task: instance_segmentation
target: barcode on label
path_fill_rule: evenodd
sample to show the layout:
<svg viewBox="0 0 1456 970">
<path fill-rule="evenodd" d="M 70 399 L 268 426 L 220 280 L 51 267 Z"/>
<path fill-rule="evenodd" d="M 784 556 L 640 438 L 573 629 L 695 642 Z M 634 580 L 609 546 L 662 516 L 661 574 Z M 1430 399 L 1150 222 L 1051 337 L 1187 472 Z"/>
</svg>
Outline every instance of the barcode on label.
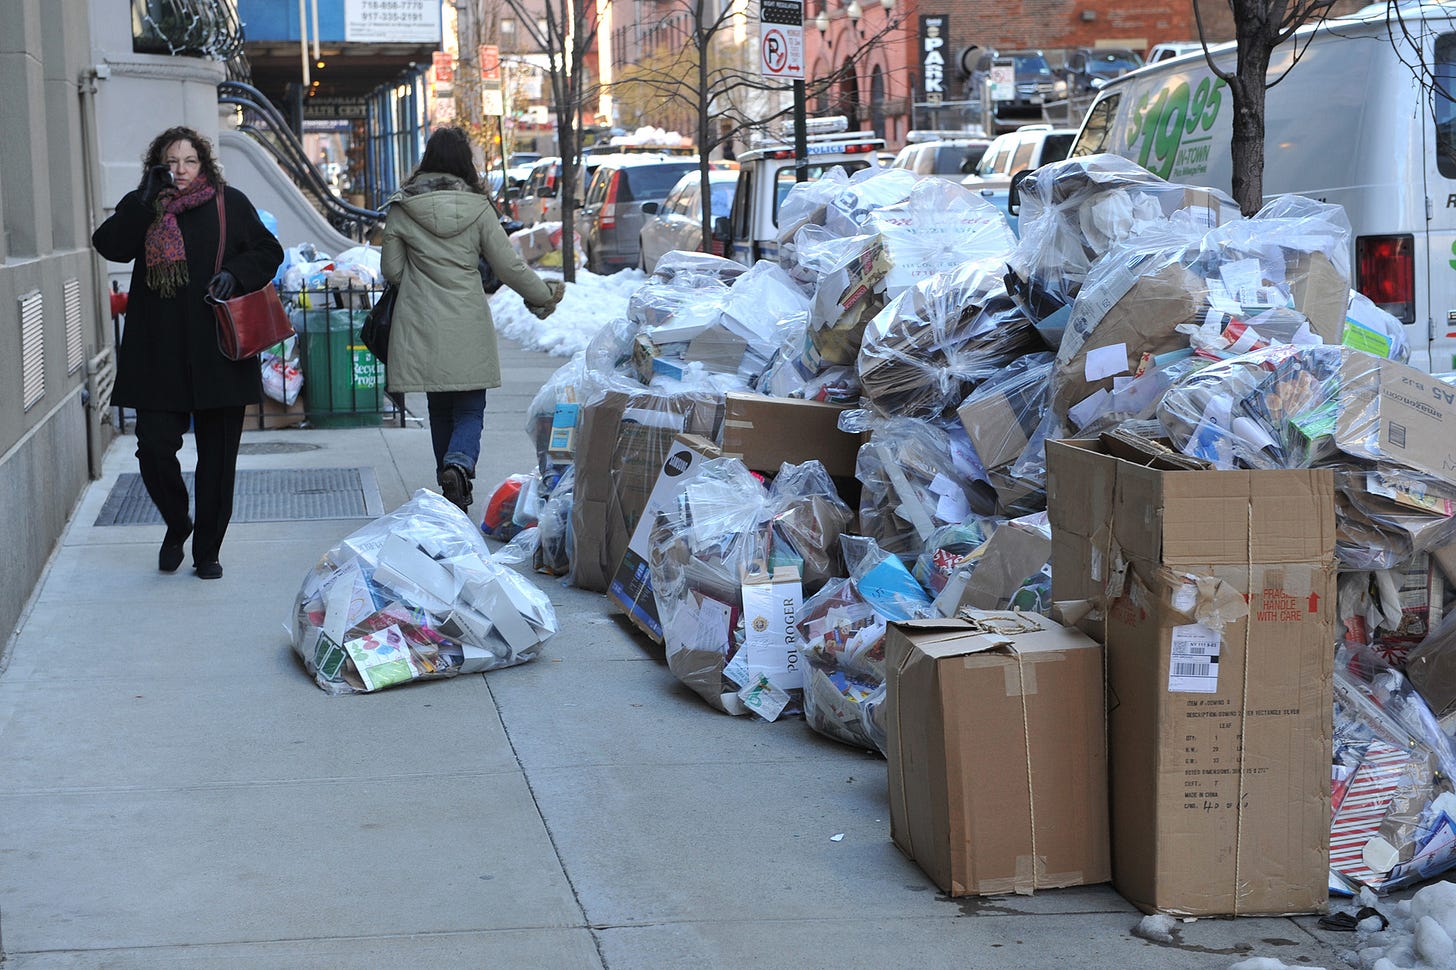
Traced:
<svg viewBox="0 0 1456 970">
<path fill-rule="evenodd" d="M 1199 624 L 1175 626 L 1171 632 L 1168 683 L 1168 691 L 1173 692 L 1215 693 L 1218 688 L 1218 663 L 1221 646 L 1220 632 Z"/>
</svg>

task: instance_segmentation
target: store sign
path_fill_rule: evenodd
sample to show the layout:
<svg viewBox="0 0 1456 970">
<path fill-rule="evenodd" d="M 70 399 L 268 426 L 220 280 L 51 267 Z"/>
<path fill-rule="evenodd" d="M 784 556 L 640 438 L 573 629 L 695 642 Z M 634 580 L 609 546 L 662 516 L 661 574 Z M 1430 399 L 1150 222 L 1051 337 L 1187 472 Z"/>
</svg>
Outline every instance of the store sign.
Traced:
<svg viewBox="0 0 1456 970">
<path fill-rule="evenodd" d="M 304 98 L 304 119 L 365 119 L 367 115 L 367 104 L 364 100 L 336 99 L 317 97 Z"/>
<path fill-rule="evenodd" d="M 921 15 L 919 19 L 919 43 L 921 75 L 923 80 L 924 102 L 931 105 L 941 105 L 946 93 L 945 60 L 944 51 L 949 39 L 948 15 Z"/>
<path fill-rule="evenodd" d="M 441 20 L 441 5 L 439 0 L 344 0 L 344 38 L 346 42 L 374 43 L 416 43 L 438 45 L 442 41 Z"/>
<path fill-rule="evenodd" d="M 760 66 L 762 76 L 789 79 L 803 79 L 805 75 L 803 63 L 803 0 L 760 0 Z"/>
</svg>

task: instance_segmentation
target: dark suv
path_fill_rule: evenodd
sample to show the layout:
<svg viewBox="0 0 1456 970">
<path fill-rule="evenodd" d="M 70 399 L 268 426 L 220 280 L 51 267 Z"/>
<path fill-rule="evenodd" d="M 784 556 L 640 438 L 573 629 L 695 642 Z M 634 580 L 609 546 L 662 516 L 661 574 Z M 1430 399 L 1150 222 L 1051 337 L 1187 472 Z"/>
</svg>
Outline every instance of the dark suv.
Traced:
<svg viewBox="0 0 1456 970">
<path fill-rule="evenodd" d="M 575 221 L 587 257 L 587 268 L 592 272 L 602 275 L 637 266 L 640 260 L 640 234 L 647 216 L 642 212 L 641 203 L 663 201 L 684 174 L 698 168 L 697 158 L 636 153 L 594 156 L 597 166 Z"/>
<path fill-rule="evenodd" d="M 983 127 L 990 134 L 1000 134 L 1029 123 L 1043 122 L 1043 103 L 1057 99 L 1059 85 L 1044 54 L 1040 50 L 1013 51 L 979 50 L 972 53 L 974 60 L 969 72 L 972 101 L 979 100 Z"/>
<path fill-rule="evenodd" d="M 1083 48 L 1072 51 L 1068 56 L 1065 71 L 1069 92 L 1071 96 L 1083 95 L 1093 92 L 1108 81 L 1143 66 L 1142 57 L 1134 51 L 1122 49 L 1097 49 Z"/>
</svg>

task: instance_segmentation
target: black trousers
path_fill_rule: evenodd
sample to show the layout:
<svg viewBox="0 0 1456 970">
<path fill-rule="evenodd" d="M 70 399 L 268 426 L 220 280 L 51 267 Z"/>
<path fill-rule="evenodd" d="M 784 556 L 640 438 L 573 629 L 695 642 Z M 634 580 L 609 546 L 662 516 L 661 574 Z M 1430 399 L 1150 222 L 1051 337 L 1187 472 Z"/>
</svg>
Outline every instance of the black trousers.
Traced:
<svg viewBox="0 0 1456 970">
<path fill-rule="evenodd" d="M 219 560 L 219 551 L 233 511 L 235 476 L 245 410 L 244 406 L 182 412 L 139 410 L 136 415 L 137 455 L 142 481 L 173 536 L 185 532 L 188 521 L 189 503 L 178 456 L 190 420 L 193 428 L 197 454 L 194 488 L 196 509 L 193 518 L 192 555 L 194 565 Z"/>
</svg>

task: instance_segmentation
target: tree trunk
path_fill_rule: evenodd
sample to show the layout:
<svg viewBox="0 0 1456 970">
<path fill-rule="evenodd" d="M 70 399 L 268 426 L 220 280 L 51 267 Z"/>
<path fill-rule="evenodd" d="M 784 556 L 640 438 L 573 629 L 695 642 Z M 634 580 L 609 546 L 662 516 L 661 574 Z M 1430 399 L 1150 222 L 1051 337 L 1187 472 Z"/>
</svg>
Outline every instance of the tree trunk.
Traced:
<svg viewBox="0 0 1456 970">
<path fill-rule="evenodd" d="M 1241 37 L 1239 41 L 1239 55 L 1234 82 L 1230 86 L 1233 114 L 1230 150 L 1232 165 L 1232 194 L 1245 216 L 1251 216 L 1263 207 L 1262 177 L 1265 158 L 1265 111 L 1266 93 L 1265 80 L 1271 55 L 1270 39 L 1261 36 Z"/>
<path fill-rule="evenodd" d="M 575 282 L 575 244 L 574 217 L 576 198 L 575 183 L 579 163 L 575 138 L 575 120 L 574 100 L 569 100 L 568 104 L 560 106 L 566 110 L 558 118 L 558 138 L 561 155 L 561 186 L 559 194 L 562 225 L 562 264 L 563 278 L 568 282 Z"/>
<path fill-rule="evenodd" d="M 712 199 L 708 158 L 710 147 L 710 106 L 708 102 L 708 63 L 707 50 L 712 41 L 712 36 L 704 31 L 702 23 L 704 5 L 700 0 L 694 9 L 699 21 L 695 35 L 697 54 L 697 141 L 699 162 L 701 239 L 701 248 L 706 253 L 713 252 L 711 203 Z"/>
</svg>

